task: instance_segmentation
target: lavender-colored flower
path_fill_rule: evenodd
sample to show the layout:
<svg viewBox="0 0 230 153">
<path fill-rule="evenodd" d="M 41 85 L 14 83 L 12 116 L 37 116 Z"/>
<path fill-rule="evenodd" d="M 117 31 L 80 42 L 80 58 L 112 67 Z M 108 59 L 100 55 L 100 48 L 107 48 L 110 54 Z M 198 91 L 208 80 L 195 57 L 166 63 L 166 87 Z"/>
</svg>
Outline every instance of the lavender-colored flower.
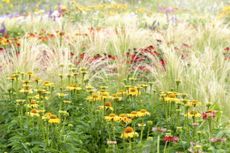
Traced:
<svg viewBox="0 0 230 153">
<path fill-rule="evenodd" d="M 4 36 L 4 34 L 5 36 L 7 32 L 6 27 L 4 21 L 1 25 L 0 33 Z"/>
<path fill-rule="evenodd" d="M 176 10 L 172 7 L 158 7 L 158 11 L 162 13 L 166 13 L 167 14 L 172 13 Z"/>
<path fill-rule="evenodd" d="M 167 129 L 166 128 L 154 127 L 152 129 L 153 132 L 163 133 L 167 131 Z"/>
</svg>

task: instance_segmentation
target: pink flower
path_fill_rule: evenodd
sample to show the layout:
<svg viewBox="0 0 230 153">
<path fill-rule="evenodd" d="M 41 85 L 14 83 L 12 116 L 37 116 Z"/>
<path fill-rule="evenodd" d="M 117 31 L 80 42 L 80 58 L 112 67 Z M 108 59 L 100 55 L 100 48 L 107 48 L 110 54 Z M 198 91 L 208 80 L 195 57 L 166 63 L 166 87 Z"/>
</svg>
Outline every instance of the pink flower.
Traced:
<svg viewBox="0 0 230 153">
<path fill-rule="evenodd" d="M 154 127 L 152 129 L 153 132 L 157 132 L 162 133 L 166 132 L 168 130 L 166 128 Z"/>
<path fill-rule="evenodd" d="M 209 141 L 213 143 L 221 142 L 225 142 L 226 140 L 226 138 L 211 138 Z"/>
</svg>

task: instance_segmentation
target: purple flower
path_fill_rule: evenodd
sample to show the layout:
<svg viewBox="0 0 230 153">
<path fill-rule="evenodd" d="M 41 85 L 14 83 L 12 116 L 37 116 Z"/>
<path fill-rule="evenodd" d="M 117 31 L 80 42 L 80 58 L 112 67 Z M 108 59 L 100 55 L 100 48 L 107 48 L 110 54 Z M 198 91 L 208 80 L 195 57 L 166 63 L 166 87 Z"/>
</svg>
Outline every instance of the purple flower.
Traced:
<svg viewBox="0 0 230 153">
<path fill-rule="evenodd" d="M 5 36 L 7 32 L 6 27 L 4 21 L 1 25 L 0 33 L 4 36 Z"/>
</svg>

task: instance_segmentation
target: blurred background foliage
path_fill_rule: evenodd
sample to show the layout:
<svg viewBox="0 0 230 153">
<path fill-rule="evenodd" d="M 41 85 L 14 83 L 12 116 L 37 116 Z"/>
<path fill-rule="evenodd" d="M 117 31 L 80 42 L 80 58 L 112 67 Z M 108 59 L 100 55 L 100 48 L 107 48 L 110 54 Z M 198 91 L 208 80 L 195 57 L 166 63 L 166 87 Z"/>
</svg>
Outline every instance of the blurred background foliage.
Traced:
<svg viewBox="0 0 230 153">
<path fill-rule="evenodd" d="M 56 8 L 58 4 L 70 5 L 71 2 L 74 2 L 79 3 L 85 5 L 92 5 L 102 3 L 122 3 L 129 4 L 129 6 L 138 7 L 142 7 L 147 8 L 152 11 L 156 11 L 159 5 L 160 6 L 170 6 L 181 9 L 198 13 L 206 13 L 208 14 L 213 13 L 215 14 L 227 4 L 229 3 L 229 0 L 188 0 L 190 1 L 182 0 L 86 0 L 88 1 L 82 0 L 29 0 L 1 0 L 0 3 L 0 13 L 1 15 L 10 14 L 23 14 L 34 13 L 52 10 Z"/>
</svg>

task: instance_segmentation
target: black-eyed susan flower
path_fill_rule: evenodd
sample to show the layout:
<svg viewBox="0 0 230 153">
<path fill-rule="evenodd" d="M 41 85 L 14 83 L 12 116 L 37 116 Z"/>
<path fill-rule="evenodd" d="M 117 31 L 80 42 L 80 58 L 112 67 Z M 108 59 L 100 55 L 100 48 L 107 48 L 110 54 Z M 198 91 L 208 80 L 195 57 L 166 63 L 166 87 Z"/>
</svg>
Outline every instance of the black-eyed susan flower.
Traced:
<svg viewBox="0 0 230 153">
<path fill-rule="evenodd" d="M 110 99 L 110 95 L 109 92 L 103 91 L 100 92 L 101 100 Z"/>
<path fill-rule="evenodd" d="M 138 112 L 136 111 L 132 111 L 131 113 L 127 114 L 128 117 L 133 118 L 138 117 Z"/>
<path fill-rule="evenodd" d="M 121 136 L 121 138 L 126 139 L 134 138 L 139 136 L 137 132 L 136 133 L 132 127 L 126 127 L 122 133 Z"/>
<path fill-rule="evenodd" d="M 34 117 L 39 117 L 40 116 L 39 111 L 40 110 L 32 109 L 31 111 L 27 113 L 29 116 Z"/>
<path fill-rule="evenodd" d="M 109 110 L 113 111 L 112 103 L 110 102 L 105 102 L 104 106 L 99 106 L 98 109 L 102 110 L 106 109 L 104 110 Z"/>
<path fill-rule="evenodd" d="M 50 112 L 45 113 L 42 117 L 42 120 L 49 120 L 51 116 L 52 115 L 54 115 Z"/>
<path fill-rule="evenodd" d="M 55 115 L 51 115 L 49 118 L 48 123 L 53 124 L 60 124 L 60 119 Z"/>
<path fill-rule="evenodd" d="M 115 114 L 110 114 L 109 116 L 105 116 L 105 120 L 108 121 L 112 121 L 119 122 L 121 118 Z"/>
<path fill-rule="evenodd" d="M 121 101 L 122 100 L 122 96 L 121 98 L 118 94 L 113 94 L 112 97 L 113 100 L 116 101 Z"/>
<path fill-rule="evenodd" d="M 150 111 L 149 113 L 146 109 L 141 109 L 141 110 L 137 112 L 137 116 L 140 117 L 149 116 L 150 115 Z"/>
<path fill-rule="evenodd" d="M 29 108 L 38 108 L 39 105 L 38 104 L 36 100 L 31 100 L 29 104 L 25 105 Z"/>
<path fill-rule="evenodd" d="M 201 104 L 202 103 L 197 100 L 192 100 L 188 102 L 187 102 L 186 106 L 193 107 L 195 107 L 201 105 Z"/>
<path fill-rule="evenodd" d="M 138 91 L 137 87 L 131 87 L 129 88 L 128 89 L 128 94 L 131 96 L 138 96 L 139 95 L 139 91 Z"/>
<path fill-rule="evenodd" d="M 176 98 L 164 97 L 164 101 L 168 103 L 171 102 L 180 103 L 182 101 L 180 99 Z"/>
<path fill-rule="evenodd" d="M 44 84 L 45 87 L 51 87 L 55 84 L 53 82 L 45 81 Z"/>
<path fill-rule="evenodd" d="M 197 118 L 201 117 L 201 114 L 199 112 L 195 111 L 190 111 L 186 114 L 184 115 L 191 118 Z"/>
<path fill-rule="evenodd" d="M 120 114 L 119 116 L 121 121 L 125 123 L 131 123 L 132 121 L 133 120 L 126 115 L 128 114 Z"/>
</svg>

